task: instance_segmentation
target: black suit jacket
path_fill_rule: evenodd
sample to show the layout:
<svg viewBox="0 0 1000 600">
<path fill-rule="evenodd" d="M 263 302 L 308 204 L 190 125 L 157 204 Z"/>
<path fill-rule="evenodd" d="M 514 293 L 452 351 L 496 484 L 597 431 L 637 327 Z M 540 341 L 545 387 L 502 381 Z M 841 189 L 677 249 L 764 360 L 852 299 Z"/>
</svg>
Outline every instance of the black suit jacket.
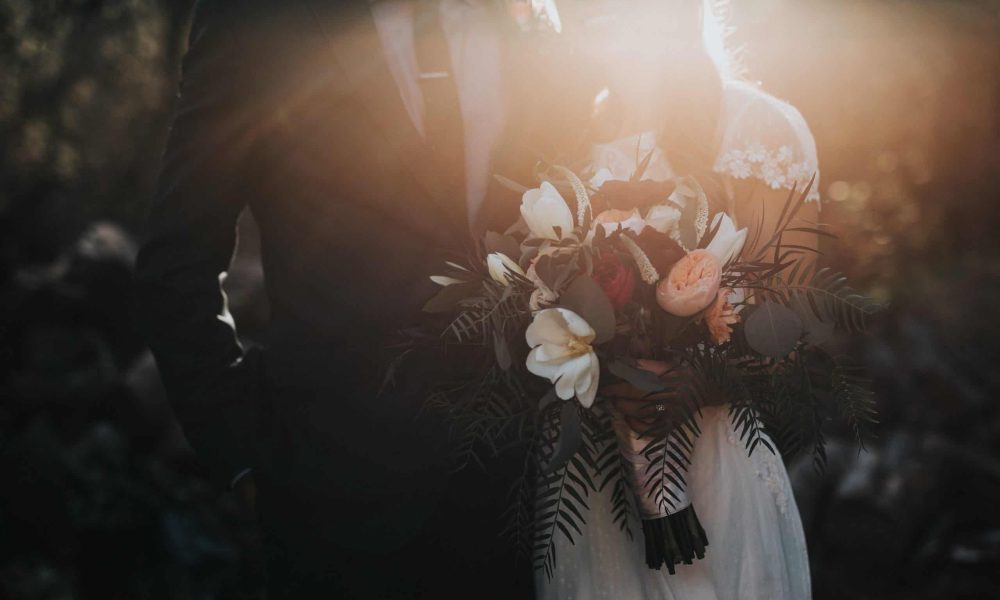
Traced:
<svg viewBox="0 0 1000 600">
<path fill-rule="evenodd" d="M 295 581 L 335 579 L 345 595 L 372 596 L 364 587 L 373 564 L 388 561 L 387 574 L 398 574 L 400 595 L 424 595 L 467 586 L 470 579 L 493 579 L 478 597 L 524 597 L 531 585 L 524 566 L 512 567 L 509 547 L 496 541 L 509 473 L 464 474 L 448 482 L 446 428 L 432 418 L 417 418 L 422 388 L 441 361 L 426 360 L 379 395 L 392 332 L 415 319 L 434 287 L 428 279 L 449 252 L 460 250 L 468 237 L 463 198 L 448 194 L 404 108 L 376 35 L 367 0 L 215 0 L 201 2 L 196 10 L 175 118 L 135 275 L 137 312 L 186 435 L 215 480 L 225 483 L 245 466 L 256 468 L 260 508 L 276 577 L 294 588 Z M 234 251 L 237 218 L 248 207 L 259 224 L 267 292 L 272 312 L 265 350 L 243 353 L 219 286 Z M 405 573 L 398 568 L 401 552 L 412 564 Z M 421 573 L 429 564 L 439 565 L 436 577 Z"/>
</svg>

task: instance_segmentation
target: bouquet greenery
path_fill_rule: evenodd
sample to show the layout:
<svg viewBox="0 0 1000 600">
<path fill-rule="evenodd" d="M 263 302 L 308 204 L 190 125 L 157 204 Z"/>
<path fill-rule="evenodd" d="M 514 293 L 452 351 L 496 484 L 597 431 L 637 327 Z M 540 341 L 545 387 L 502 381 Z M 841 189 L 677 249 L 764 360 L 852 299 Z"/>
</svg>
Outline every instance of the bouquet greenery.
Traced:
<svg viewBox="0 0 1000 600">
<path fill-rule="evenodd" d="M 508 529 L 531 555 L 534 565 L 551 576 L 555 562 L 554 537 L 561 534 L 572 542 L 582 534 L 590 494 L 611 487 L 613 520 L 629 538 L 640 523 L 650 569 L 669 568 L 703 557 L 708 540 L 685 490 L 685 474 L 699 429 L 698 412 L 708 404 L 728 404 L 733 425 L 750 453 L 761 447 L 786 456 L 812 450 L 818 465 L 824 464 L 822 424 L 841 415 L 861 441 L 875 418 L 874 401 L 859 370 L 826 350 L 823 343 L 837 330 L 859 333 L 878 306 L 849 287 L 844 277 L 818 265 L 816 248 L 786 242 L 791 232 L 830 236 L 819 224 L 794 224 L 812 183 L 789 194 L 774 231 L 764 231 L 763 220 L 756 227 L 738 229 L 731 214 L 709 210 L 715 204 L 695 178 L 658 182 L 640 179 L 646 162 L 640 161 L 632 180 L 588 184 L 568 168 L 550 165 L 539 169 L 540 187 L 530 189 L 502 180 L 522 193 L 521 219 L 504 233 L 488 232 L 465 263 L 449 262 L 444 274 L 431 277 L 442 289 L 425 305 L 425 312 L 446 316 L 446 327 L 412 342 L 445 344 L 482 358 L 459 379 L 434 383 L 428 404 L 445 412 L 460 438 L 460 466 L 515 443 L 529 446 L 524 469 L 513 490 Z"/>
</svg>

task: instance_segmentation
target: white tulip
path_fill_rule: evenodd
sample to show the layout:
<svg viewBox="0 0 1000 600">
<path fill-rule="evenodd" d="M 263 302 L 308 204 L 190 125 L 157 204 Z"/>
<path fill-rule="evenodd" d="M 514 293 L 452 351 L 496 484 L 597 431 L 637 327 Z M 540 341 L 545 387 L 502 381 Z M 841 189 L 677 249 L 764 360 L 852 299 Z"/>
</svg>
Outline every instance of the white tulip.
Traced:
<svg viewBox="0 0 1000 600">
<path fill-rule="evenodd" d="M 514 261 L 506 255 L 500 252 L 495 252 L 487 255 L 487 265 L 490 276 L 497 282 L 507 286 L 515 274 L 525 277 L 526 275 L 523 269 Z"/>
<path fill-rule="evenodd" d="M 737 231 L 734 223 L 730 217 L 724 213 L 718 213 L 713 220 L 709 231 L 718 227 L 716 234 L 706 249 L 716 257 L 723 266 L 727 265 L 730 261 L 738 256 L 745 243 L 747 235 L 747 228 L 741 229 Z"/>
<path fill-rule="evenodd" d="M 440 286 L 445 287 L 456 284 L 464 283 L 464 281 L 453 277 L 438 275 L 430 276 L 431 281 Z"/>
<path fill-rule="evenodd" d="M 646 225 L 663 234 L 668 234 L 677 228 L 681 215 L 681 211 L 675 207 L 670 205 L 663 204 L 650 207 L 645 218 Z"/>
<path fill-rule="evenodd" d="M 520 211 L 532 237 L 557 241 L 566 236 L 573 230 L 573 216 L 569 207 L 556 188 L 550 182 L 542 182 L 540 187 L 526 191 L 523 195 Z M 555 227 L 559 227 L 559 236 L 555 232 Z"/>
<path fill-rule="evenodd" d="M 600 372 L 598 359 L 591 345 L 597 334 L 585 320 L 573 311 L 562 308 L 548 308 L 538 312 L 526 332 L 526 341 L 532 348 L 525 363 L 529 372 L 548 379 L 554 384 L 558 397 L 568 401 L 575 396 L 584 407 L 591 407 L 597 394 Z"/>
</svg>

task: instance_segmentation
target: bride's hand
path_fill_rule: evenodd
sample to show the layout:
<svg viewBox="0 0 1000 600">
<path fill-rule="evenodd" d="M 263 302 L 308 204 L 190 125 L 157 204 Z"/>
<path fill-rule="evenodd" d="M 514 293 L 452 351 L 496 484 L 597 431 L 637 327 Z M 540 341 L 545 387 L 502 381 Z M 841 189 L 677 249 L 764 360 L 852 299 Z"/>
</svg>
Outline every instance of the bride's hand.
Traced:
<svg viewBox="0 0 1000 600">
<path fill-rule="evenodd" d="M 670 429 L 686 417 L 686 412 L 675 410 L 690 402 L 681 396 L 684 392 L 672 391 L 653 393 L 645 392 L 626 382 L 621 382 L 606 386 L 601 389 L 601 394 L 609 398 L 616 423 L 616 427 L 625 426 L 634 434 L 639 432 L 652 434 Z M 692 378 L 696 375 L 687 365 L 673 365 L 664 361 L 640 359 L 635 362 L 637 367 L 661 378 L 670 372 L 673 378 Z M 702 404 L 711 405 L 723 403 L 725 400 L 721 392 L 702 386 L 702 392 L 708 396 L 701 398 Z M 623 430 L 619 434 L 628 433 Z"/>
<path fill-rule="evenodd" d="M 621 382 L 602 387 L 601 394 L 610 399 L 611 406 L 615 417 L 616 427 L 623 425 L 634 432 L 645 432 L 669 421 L 667 406 L 673 399 L 673 394 L 666 392 L 649 394 L 626 382 Z M 687 367 L 672 365 L 668 362 L 648 359 L 639 359 L 635 362 L 637 367 L 659 377 L 678 369 L 690 372 Z M 623 431 L 618 434 L 627 433 Z"/>
</svg>

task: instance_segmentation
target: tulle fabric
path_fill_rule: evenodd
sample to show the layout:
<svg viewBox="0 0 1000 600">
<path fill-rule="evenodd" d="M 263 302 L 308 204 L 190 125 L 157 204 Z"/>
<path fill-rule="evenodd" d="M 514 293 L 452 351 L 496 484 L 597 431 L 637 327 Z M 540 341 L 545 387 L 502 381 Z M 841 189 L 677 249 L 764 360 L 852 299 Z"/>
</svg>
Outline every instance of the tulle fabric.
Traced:
<svg viewBox="0 0 1000 600">
<path fill-rule="evenodd" d="M 707 532 L 709 546 L 705 558 L 690 565 L 680 565 L 674 576 L 664 570 L 651 570 L 645 564 L 641 529 L 634 517 L 630 522 L 633 536 L 630 540 L 612 520 L 610 487 L 590 495 L 584 533 L 571 543 L 563 537 L 556 537 L 556 566 L 551 580 L 540 570 L 535 579 L 539 600 L 649 599 L 654 600 L 734 600 L 747 598 L 777 600 L 808 600 L 811 596 L 808 557 L 802 525 L 786 471 L 779 457 L 760 445 L 750 456 L 734 430 L 727 407 L 705 408 L 699 422 L 703 433 L 696 441 L 688 476 L 689 496 Z"/>
</svg>

